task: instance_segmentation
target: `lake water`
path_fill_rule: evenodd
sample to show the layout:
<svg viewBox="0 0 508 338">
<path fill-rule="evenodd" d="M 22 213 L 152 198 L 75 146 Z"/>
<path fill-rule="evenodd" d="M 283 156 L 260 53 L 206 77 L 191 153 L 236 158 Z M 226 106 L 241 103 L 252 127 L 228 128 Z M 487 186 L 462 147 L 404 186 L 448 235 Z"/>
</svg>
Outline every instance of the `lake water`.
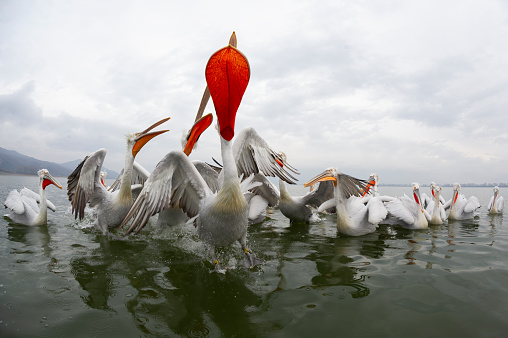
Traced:
<svg viewBox="0 0 508 338">
<path fill-rule="evenodd" d="M 337 234 L 334 215 L 322 216 L 320 221 L 310 225 L 291 225 L 278 209 L 271 210 L 268 220 L 249 228 L 248 242 L 250 249 L 266 262 L 250 271 L 239 264 L 243 254 L 237 244 L 221 251 L 218 257 L 230 267 L 225 274 L 210 273 L 212 266 L 192 227 L 157 228 L 154 221 L 138 235 L 121 240 L 104 236 L 89 228 L 90 220 L 76 223 L 70 213 L 64 178 L 57 178 L 64 188 L 47 187 L 48 197 L 57 207 L 56 213 L 49 212 L 47 226 L 31 227 L 14 224 L 4 217 L 0 217 L 0 336 L 77 337 L 201 336 L 226 337 L 306 337 L 310 336 L 379 337 L 505 337 L 508 333 L 508 217 L 488 215 L 486 208 L 493 188 L 462 188 L 464 195 L 477 195 L 482 205 L 479 218 L 469 221 L 457 221 L 419 231 L 406 230 L 395 226 L 381 225 L 377 232 L 361 237 L 345 237 Z M 0 176 L 0 199 L 3 203 L 10 189 L 27 187 L 37 192 L 37 177 Z M 411 187 L 379 187 L 381 194 L 396 196 L 411 192 Z M 447 199 L 451 198 L 452 188 L 444 188 L 442 195 Z M 302 186 L 290 187 L 295 194 L 307 191 Z M 428 194 L 428 186 L 421 189 Z M 501 194 L 508 196 L 502 187 Z"/>
</svg>

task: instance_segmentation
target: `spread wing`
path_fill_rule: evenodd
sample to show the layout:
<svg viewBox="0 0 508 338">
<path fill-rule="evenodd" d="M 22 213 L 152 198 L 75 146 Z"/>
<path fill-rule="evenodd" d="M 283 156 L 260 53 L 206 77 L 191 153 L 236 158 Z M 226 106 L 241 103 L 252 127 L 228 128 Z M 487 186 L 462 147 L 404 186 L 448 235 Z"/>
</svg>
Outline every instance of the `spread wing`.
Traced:
<svg viewBox="0 0 508 338">
<path fill-rule="evenodd" d="M 262 184 L 249 190 L 256 195 L 260 196 L 268 202 L 268 206 L 274 207 L 278 205 L 280 197 L 280 193 L 277 187 L 276 187 L 268 180 L 266 176 L 261 173 L 257 173 L 259 174 L 254 175 L 253 180 L 255 182 L 259 182 Z"/>
<path fill-rule="evenodd" d="M 208 186 L 203 178 L 196 168 L 186 155 L 181 151 L 172 151 L 165 156 L 158 164 L 146 182 L 141 192 L 120 226 L 121 229 L 132 218 L 134 218 L 132 224 L 126 233 L 128 234 L 135 230 L 137 234 L 146 224 L 151 216 L 156 214 L 167 208 L 172 207 L 180 208 L 191 218 L 198 215 L 200 202 L 205 197 L 212 194 L 212 190 Z"/>
<path fill-rule="evenodd" d="M 309 205 L 317 208 L 325 202 L 333 198 L 334 196 L 334 186 L 332 181 L 323 181 L 319 183 L 318 188 L 308 193 L 302 197 L 302 201 L 305 205 Z"/>
<path fill-rule="evenodd" d="M 84 216 L 84 212 L 86 205 L 90 200 L 92 198 L 100 198 L 100 196 L 93 196 L 106 192 L 105 188 L 100 183 L 100 173 L 104 159 L 107 153 L 106 149 L 102 148 L 84 158 L 84 159 L 68 177 L 67 184 L 67 194 L 72 206 L 72 213 L 81 220 Z M 99 189 L 95 189 L 97 185 Z"/>
<path fill-rule="evenodd" d="M 195 161 L 192 162 L 193 164 L 201 175 L 208 186 L 211 190 L 212 192 L 216 192 L 219 190 L 218 177 L 218 172 L 211 166 L 205 162 L 195 160 Z"/>
<path fill-rule="evenodd" d="M 133 166 L 132 172 L 131 185 L 135 185 L 139 184 L 144 185 L 144 184 L 150 175 L 150 174 L 145 168 L 141 166 L 138 162 L 134 161 Z M 119 189 L 121 180 L 122 178 L 124 173 L 124 169 L 122 169 L 118 177 L 109 189 L 109 190 L 113 192 Z"/>
<path fill-rule="evenodd" d="M 413 224 L 416 219 L 415 215 L 413 211 L 414 207 L 413 202 L 410 198 L 405 195 L 404 196 L 394 200 L 385 204 L 387 211 L 395 217 L 399 219 L 408 224 Z"/>
<path fill-rule="evenodd" d="M 284 162 L 281 156 L 271 149 L 264 139 L 261 138 L 253 128 L 245 128 L 236 135 L 233 147 L 233 152 L 239 175 L 249 176 L 261 172 L 266 176 L 277 177 L 291 184 L 295 184 L 296 178 L 291 175 L 287 168 L 294 173 L 298 173 L 291 166 Z M 285 164 L 282 167 L 278 162 Z"/>
</svg>

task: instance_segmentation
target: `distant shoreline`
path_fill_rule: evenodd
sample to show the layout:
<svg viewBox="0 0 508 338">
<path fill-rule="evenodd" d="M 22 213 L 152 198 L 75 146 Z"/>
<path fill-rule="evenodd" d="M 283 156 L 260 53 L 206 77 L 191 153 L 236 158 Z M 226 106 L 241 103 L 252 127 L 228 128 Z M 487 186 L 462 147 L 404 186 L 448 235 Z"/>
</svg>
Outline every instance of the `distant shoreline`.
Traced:
<svg viewBox="0 0 508 338">
<path fill-rule="evenodd" d="M 497 186 L 501 188 L 504 187 L 508 187 L 508 183 L 484 183 L 480 184 L 470 183 L 460 183 L 462 188 L 463 187 L 481 187 L 479 188 L 486 187 L 492 187 Z M 411 187 L 411 184 L 380 184 L 377 186 L 382 187 Z M 37 176 L 37 175 L 14 173 L 12 173 L 0 172 L 0 175 L 13 176 Z M 439 185 L 442 187 L 453 187 L 453 184 L 448 183 L 446 184 Z M 430 185 L 420 185 L 423 187 L 427 187 Z M 54 176 L 57 177 L 63 177 L 68 178 L 65 176 Z"/>
</svg>

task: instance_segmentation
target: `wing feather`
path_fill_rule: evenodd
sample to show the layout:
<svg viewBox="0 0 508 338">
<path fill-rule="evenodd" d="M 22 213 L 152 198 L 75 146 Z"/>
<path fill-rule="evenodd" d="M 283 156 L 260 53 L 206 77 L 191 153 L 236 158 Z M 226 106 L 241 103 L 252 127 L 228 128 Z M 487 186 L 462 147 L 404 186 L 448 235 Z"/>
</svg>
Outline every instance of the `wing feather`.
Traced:
<svg viewBox="0 0 508 338">
<path fill-rule="evenodd" d="M 233 147 L 233 151 L 239 175 L 249 176 L 261 172 L 267 176 L 277 177 L 291 184 L 295 184 L 296 178 L 290 174 L 286 168 L 296 173 L 291 166 L 284 164 L 282 167 L 276 160 L 282 161 L 281 157 L 269 147 L 265 140 L 261 138 L 253 128 L 245 128 L 236 135 Z"/>
<path fill-rule="evenodd" d="M 302 201 L 304 205 L 309 205 L 318 208 L 322 204 L 328 200 L 334 198 L 334 186 L 332 181 L 323 181 L 319 183 L 318 188 L 313 190 L 313 191 L 308 193 L 302 197 L 301 201 Z"/>
<path fill-rule="evenodd" d="M 20 192 L 16 190 L 12 190 L 8 195 L 4 203 L 4 206 L 9 209 L 16 214 L 21 215 L 25 212 L 25 207 L 22 200 Z"/>
<path fill-rule="evenodd" d="M 68 178 L 67 184 L 68 182 L 67 194 L 72 205 L 72 212 L 75 216 L 75 218 L 84 219 L 84 212 L 86 205 L 94 194 L 96 182 L 102 187 L 100 183 L 100 173 L 104 159 L 107 153 L 106 149 L 102 148 L 84 158 L 84 159 L 71 174 Z"/>
<path fill-rule="evenodd" d="M 144 185 L 150 174 L 142 165 L 135 161 L 134 160 L 132 172 L 131 185 L 135 185 L 139 184 Z M 120 188 L 120 183 L 124 173 L 124 169 L 122 169 L 119 175 L 115 181 L 111 186 L 109 189 L 112 193 L 113 192 Z"/>
<path fill-rule="evenodd" d="M 198 215 L 200 202 L 205 197 L 212 194 L 212 191 L 194 165 L 182 151 L 172 151 L 165 156 L 158 164 L 146 182 L 141 192 L 120 226 L 121 229 L 131 218 L 135 218 L 127 232 L 127 234 L 133 231 L 137 233 L 145 226 L 151 216 L 156 214 L 170 207 L 179 207 L 191 218 Z"/>
</svg>

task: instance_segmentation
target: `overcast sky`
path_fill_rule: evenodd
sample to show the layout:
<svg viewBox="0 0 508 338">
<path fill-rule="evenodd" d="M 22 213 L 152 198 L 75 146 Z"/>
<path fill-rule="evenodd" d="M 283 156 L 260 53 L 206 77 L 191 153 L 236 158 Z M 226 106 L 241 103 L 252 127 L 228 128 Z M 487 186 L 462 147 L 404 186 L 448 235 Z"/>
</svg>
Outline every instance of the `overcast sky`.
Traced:
<svg viewBox="0 0 508 338">
<path fill-rule="evenodd" d="M 137 161 L 150 171 L 165 154 L 174 149 L 180 149 L 181 133 L 192 125 L 205 85 L 204 69 L 208 59 L 217 49 L 226 46 L 232 32 L 236 31 L 239 49 L 247 56 L 251 67 L 251 78 L 237 116 L 237 131 L 251 125 L 276 150 L 285 151 L 289 163 L 300 170 L 301 184 L 330 166 L 363 179 L 377 171 L 381 183 L 399 183 L 508 182 L 508 2 L 491 0 L 475 1 L 190 1 L 36 1 L 1 0 L 0 5 L 0 146 L 40 159 L 60 163 L 80 158 L 100 148 L 108 149 L 105 166 L 118 171 L 123 167 L 125 152 L 125 134 L 140 131 L 168 115 L 172 119 L 163 126 L 171 131 L 150 141 L 138 155 Z M 190 157 L 202 160 L 220 159 L 218 133 L 210 127 Z M 205 112 L 214 112 L 211 100 Z"/>
</svg>

